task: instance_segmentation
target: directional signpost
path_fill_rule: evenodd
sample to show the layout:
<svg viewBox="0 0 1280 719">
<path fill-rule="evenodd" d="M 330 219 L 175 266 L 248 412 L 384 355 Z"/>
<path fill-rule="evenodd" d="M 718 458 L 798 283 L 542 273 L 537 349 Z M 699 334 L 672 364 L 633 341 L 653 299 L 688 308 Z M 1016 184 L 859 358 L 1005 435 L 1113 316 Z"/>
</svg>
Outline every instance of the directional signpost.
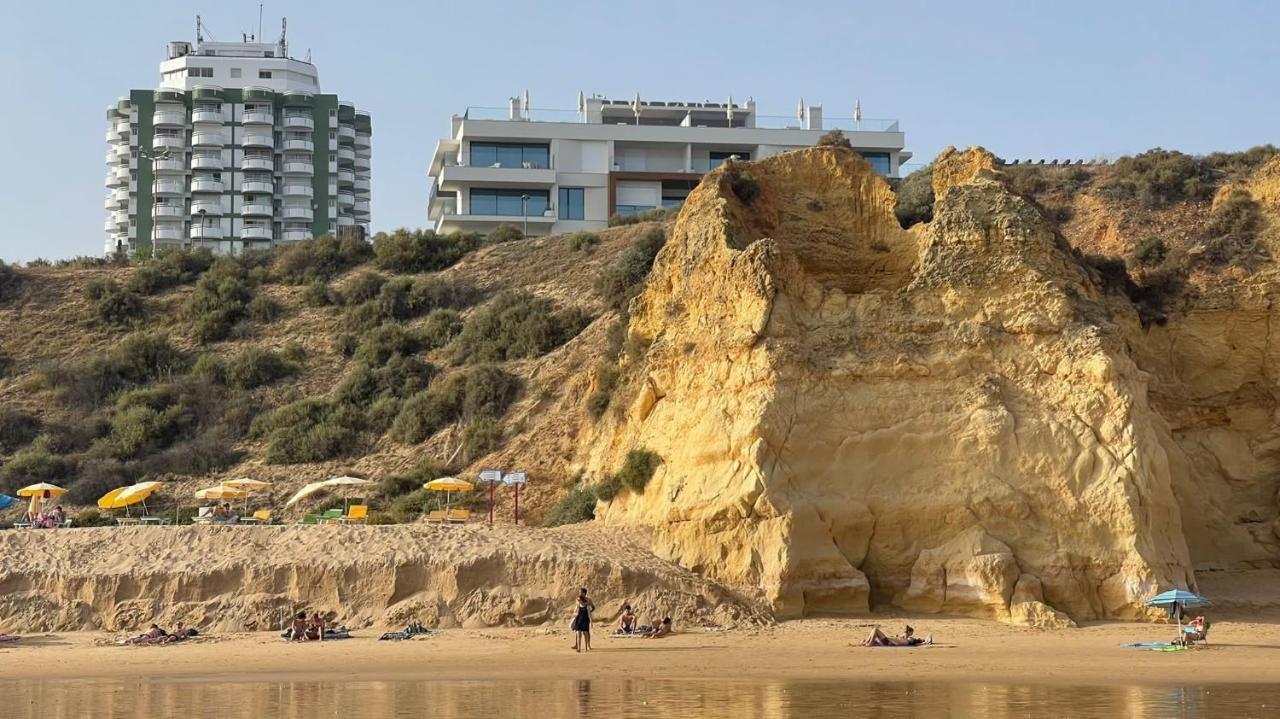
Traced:
<svg viewBox="0 0 1280 719">
<path fill-rule="evenodd" d="M 489 524 L 492 525 L 494 517 L 494 488 L 496 484 L 502 480 L 502 471 L 494 469 L 487 469 L 480 472 L 479 476 L 480 482 L 489 484 L 489 504 L 488 508 Z"/>
<path fill-rule="evenodd" d="M 515 487 L 515 497 L 514 512 L 515 522 L 518 526 L 519 520 L 519 500 L 521 487 L 527 483 L 527 476 L 525 472 L 518 471 L 508 473 L 503 476 L 502 480 L 504 484 Z"/>
</svg>

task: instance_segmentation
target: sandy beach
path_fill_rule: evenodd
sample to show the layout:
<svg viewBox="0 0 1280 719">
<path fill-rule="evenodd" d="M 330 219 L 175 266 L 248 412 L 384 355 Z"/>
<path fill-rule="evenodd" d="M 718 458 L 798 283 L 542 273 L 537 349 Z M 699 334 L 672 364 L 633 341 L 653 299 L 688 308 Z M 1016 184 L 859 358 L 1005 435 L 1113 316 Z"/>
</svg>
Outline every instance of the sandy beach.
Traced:
<svg viewBox="0 0 1280 719">
<path fill-rule="evenodd" d="M 1220 620 L 1211 630 L 1211 644 L 1183 652 L 1163 653 L 1119 647 L 1122 642 L 1167 641 L 1174 629 L 1153 624 L 1103 623 L 1070 630 L 1041 631 L 970 619 L 886 616 L 872 618 L 798 620 L 764 628 L 715 631 L 692 629 L 665 640 L 613 639 L 598 631 L 592 653 L 574 653 L 570 633 L 564 628 L 454 629 L 406 642 L 378 642 L 379 630 L 360 630 L 352 640 L 291 645 L 270 633 L 225 634 L 170 646 L 122 647 L 105 644 L 113 635 L 95 632 L 34 635 L 0 649 L 0 675 L 7 679 L 123 679 L 207 681 L 458 679 L 487 680 L 633 678 L 656 679 L 771 679 L 1109 684 L 1280 682 L 1280 665 L 1275 660 L 1280 644 L 1280 624 Z M 895 634 L 906 621 L 936 638 L 937 645 L 910 649 L 866 649 L 857 644 L 877 624 Z"/>
</svg>

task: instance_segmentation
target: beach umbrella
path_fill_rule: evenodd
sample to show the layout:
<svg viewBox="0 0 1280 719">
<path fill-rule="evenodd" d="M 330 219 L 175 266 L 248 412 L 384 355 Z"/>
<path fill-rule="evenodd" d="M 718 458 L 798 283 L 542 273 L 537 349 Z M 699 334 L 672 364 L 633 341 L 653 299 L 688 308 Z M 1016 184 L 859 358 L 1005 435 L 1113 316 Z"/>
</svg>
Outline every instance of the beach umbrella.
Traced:
<svg viewBox="0 0 1280 719">
<path fill-rule="evenodd" d="M 804 120 L 805 112 L 805 107 L 803 98 L 800 98 L 797 108 L 797 120 L 803 124 Z"/>
<path fill-rule="evenodd" d="M 860 103 L 860 99 L 857 99 L 855 103 L 854 118 L 856 128 L 860 130 L 860 124 L 862 121 L 862 111 Z"/>
<path fill-rule="evenodd" d="M 195 496 L 200 499 L 211 500 L 217 500 L 238 499 L 247 496 L 248 492 L 238 488 L 219 485 L 212 487 L 202 489 L 195 491 Z"/>
<path fill-rule="evenodd" d="M 226 481 L 222 483 L 222 486 L 231 487 L 245 491 L 245 510 L 248 511 L 249 493 L 272 486 L 271 482 L 246 477 Z"/>
<path fill-rule="evenodd" d="M 332 478 L 321 483 L 323 486 L 337 488 L 344 493 L 344 514 L 348 508 L 349 497 L 346 492 L 354 488 L 360 488 L 375 484 L 372 480 L 348 476 L 341 476 Z"/>
<path fill-rule="evenodd" d="M 639 125 L 639 120 L 641 113 L 641 99 L 640 94 L 641 93 L 637 92 L 633 103 L 632 108 L 636 118 L 636 124 Z"/>
<path fill-rule="evenodd" d="M 124 489 L 116 498 L 117 506 L 122 506 L 126 507 L 136 503 L 142 503 L 144 514 L 147 512 L 145 501 L 148 497 L 160 488 L 163 483 L 156 481 L 148 481 L 132 485 Z"/>
<path fill-rule="evenodd" d="M 727 116 L 730 126 L 732 126 L 732 122 L 734 117 L 734 108 L 732 96 L 730 95 L 726 106 L 727 108 L 726 112 Z"/>
<path fill-rule="evenodd" d="M 578 92 L 577 107 L 579 113 L 585 113 L 586 109 L 584 93 L 581 91 Z"/>
<path fill-rule="evenodd" d="M 116 501 L 119 495 L 130 487 L 126 486 L 114 489 L 102 496 L 97 502 L 97 506 L 101 509 L 113 509 L 124 505 L 117 505 Z"/>
<path fill-rule="evenodd" d="M 299 489 L 286 503 L 286 507 L 292 505 L 306 497 L 326 487 L 326 481 L 316 481 L 308 484 Z"/>
<path fill-rule="evenodd" d="M 1211 601 L 1200 595 L 1185 590 L 1173 589 L 1162 593 L 1143 603 L 1147 606 L 1166 607 L 1170 615 L 1176 617 L 1179 628 L 1179 636 L 1181 636 L 1181 618 L 1185 609 L 1212 605 Z"/>
<path fill-rule="evenodd" d="M 470 491 L 475 487 L 472 483 L 453 477 L 442 477 L 428 482 L 423 485 L 426 489 L 434 491 L 441 491 L 446 492 L 446 510 L 449 507 L 452 493 L 456 491 Z"/>
<path fill-rule="evenodd" d="M 30 504 L 27 512 L 32 518 L 36 517 L 40 512 L 44 499 L 56 497 L 66 493 L 66 489 L 47 483 L 38 483 L 21 488 L 17 492 L 18 497 L 30 497 Z"/>
<path fill-rule="evenodd" d="M 0 495 L 0 510 L 9 508 L 18 502 L 16 498 L 6 495 Z"/>
</svg>

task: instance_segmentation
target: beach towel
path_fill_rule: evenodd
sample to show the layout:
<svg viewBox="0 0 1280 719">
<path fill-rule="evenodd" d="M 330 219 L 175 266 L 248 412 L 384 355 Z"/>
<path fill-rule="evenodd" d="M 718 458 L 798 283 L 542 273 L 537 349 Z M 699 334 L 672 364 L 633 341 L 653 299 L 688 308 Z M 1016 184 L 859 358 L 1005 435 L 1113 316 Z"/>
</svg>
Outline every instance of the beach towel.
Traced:
<svg viewBox="0 0 1280 719">
<path fill-rule="evenodd" d="M 19 641 L 21 637 L 19 635 L 11 634 L 0 634 L 0 642 L 14 642 Z"/>
<path fill-rule="evenodd" d="M 1125 648 L 1153 649 L 1177 646 L 1170 642 L 1137 642 L 1135 643 L 1123 643 L 1119 646 Z"/>
<path fill-rule="evenodd" d="M 414 623 L 409 625 L 402 631 L 387 632 L 379 637 L 379 641 L 400 641 L 412 639 L 418 636 L 429 636 L 440 633 L 436 630 L 429 629 L 419 624 Z"/>
<path fill-rule="evenodd" d="M 616 638 L 634 638 L 643 636 L 647 634 L 647 630 L 642 632 L 639 628 L 631 633 L 616 630 L 608 634 L 609 637 Z"/>
<path fill-rule="evenodd" d="M 337 627 L 339 628 L 326 629 L 324 633 L 324 640 L 350 639 L 352 636 L 350 632 L 346 627 Z M 290 628 L 280 634 L 281 638 L 288 640 L 292 640 L 292 629 Z"/>
</svg>

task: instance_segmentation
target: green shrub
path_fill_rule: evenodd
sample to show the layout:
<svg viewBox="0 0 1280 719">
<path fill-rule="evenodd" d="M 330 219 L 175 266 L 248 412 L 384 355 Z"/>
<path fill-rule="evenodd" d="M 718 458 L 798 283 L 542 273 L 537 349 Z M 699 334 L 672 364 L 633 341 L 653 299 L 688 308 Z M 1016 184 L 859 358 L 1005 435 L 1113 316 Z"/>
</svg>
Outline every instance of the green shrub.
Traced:
<svg viewBox="0 0 1280 719">
<path fill-rule="evenodd" d="M 1133 257 L 1137 264 L 1148 267 L 1159 265 L 1166 259 L 1168 251 L 1166 244 L 1161 238 L 1152 236 L 1146 238 L 1139 242 L 1134 252 Z"/>
<path fill-rule="evenodd" d="M 818 140 L 816 145 L 820 147 L 837 147 L 852 150 L 853 148 L 851 142 L 845 135 L 842 130 L 835 128 L 824 133 Z"/>
<path fill-rule="evenodd" d="M 425 513 L 442 501 L 437 492 L 420 487 L 410 492 L 397 497 L 391 504 L 391 513 L 402 522 L 408 522 Z"/>
<path fill-rule="evenodd" d="M 427 316 L 417 333 L 421 345 L 424 350 L 430 350 L 445 346 L 451 341 L 462 331 L 464 324 L 460 314 L 454 310 L 440 309 L 432 312 Z"/>
<path fill-rule="evenodd" d="M 897 188 L 895 214 L 902 228 L 908 228 L 916 224 L 932 221 L 935 198 L 932 183 L 932 163 L 913 172 L 903 179 Z"/>
<path fill-rule="evenodd" d="M 11 376 L 14 372 L 16 365 L 12 357 L 0 350 L 0 379 L 1 379 Z"/>
<path fill-rule="evenodd" d="M 678 208 L 657 208 L 636 213 L 615 214 L 610 217 L 607 223 L 609 227 L 628 225 L 646 222 L 664 222 L 674 217 L 678 212 Z"/>
<path fill-rule="evenodd" d="M 131 325 L 143 317 L 145 307 L 142 296 L 135 291 L 124 288 L 113 280 L 106 278 L 94 278 L 86 285 L 85 292 L 86 299 L 91 303 L 95 317 L 106 324 L 120 326 Z"/>
<path fill-rule="evenodd" d="M 465 427 L 463 433 L 463 460 L 469 463 L 476 461 L 499 447 L 502 439 L 502 432 L 497 421 L 489 417 L 482 416 L 472 419 Z"/>
<path fill-rule="evenodd" d="M 375 328 L 392 318 L 385 314 L 381 305 L 375 302 L 366 302 L 361 304 L 348 305 L 343 316 L 343 324 L 349 330 L 362 332 Z"/>
<path fill-rule="evenodd" d="M 1158 208 L 1186 199 L 1207 199 L 1213 195 L 1213 177 L 1205 160 L 1177 152 L 1155 148 L 1139 155 L 1122 157 L 1114 163 L 1099 189 L 1105 195 L 1116 198 L 1137 200 L 1143 207 Z"/>
<path fill-rule="evenodd" d="M 125 285 L 130 289 L 144 295 L 152 295 L 169 288 L 193 282 L 213 264 L 213 254 L 207 250 L 183 251 L 170 249 L 159 257 L 140 265 Z"/>
<path fill-rule="evenodd" d="M 282 349 L 280 354 L 283 359 L 289 362 L 297 364 L 301 364 L 305 361 L 307 354 L 306 350 L 302 344 L 296 341 L 289 341 Z"/>
<path fill-rule="evenodd" d="M 381 435 L 389 429 L 400 411 L 401 402 L 398 398 L 391 396 L 383 396 L 372 402 L 366 413 L 366 421 L 369 428 L 375 435 Z"/>
<path fill-rule="evenodd" d="M 379 367 L 385 364 L 395 355 L 410 355 L 420 350 L 420 345 L 418 337 L 406 331 L 401 324 L 388 322 L 364 334 L 353 356 L 354 359 L 374 367 Z"/>
<path fill-rule="evenodd" d="M 283 406 L 254 420 L 249 434 L 266 440 L 265 460 L 272 464 L 289 464 L 321 461 L 349 455 L 360 446 L 364 422 L 363 414 L 356 408 L 322 399 L 304 399 Z"/>
<path fill-rule="evenodd" d="M 369 244 L 362 239 L 349 237 L 338 240 L 329 235 L 308 241 L 293 242 L 276 251 L 270 274 L 277 279 L 293 284 L 308 284 L 316 280 L 328 280 L 371 259 L 373 252 Z"/>
<path fill-rule="evenodd" d="M 428 460 L 420 462 L 406 473 L 386 476 L 379 484 L 378 495 L 381 499 L 390 500 L 421 490 L 426 482 L 449 475 L 449 469 Z"/>
<path fill-rule="evenodd" d="M 376 297 L 386 280 L 383 276 L 373 272 L 365 271 L 354 276 L 342 287 L 342 295 L 346 304 L 358 304 L 366 302 Z"/>
<path fill-rule="evenodd" d="M 277 354 L 268 350 L 254 347 L 247 349 L 231 359 L 226 365 L 225 380 L 228 386 L 238 389 L 252 389 L 272 383 L 297 372 L 298 367 Z"/>
<path fill-rule="evenodd" d="M 168 446 L 191 431 L 194 425 L 194 417 L 181 406 L 172 406 L 159 410 L 146 406 L 133 406 L 117 413 L 112 419 L 111 433 L 94 445 L 102 453 L 120 460 L 134 459 Z"/>
<path fill-rule="evenodd" d="M 575 251 L 590 251 L 601 242 L 597 234 L 590 232 L 578 232 L 568 235 L 567 239 L 570 248 Z"/>
<path fill-rule="evenodd" d="M 1224 265 L 1244 259 L 1258 251 L 1257 234 L 1263 224 L 1263 214 L 1260 206 L 1246 190 L 1234 189 L 1214 207 L 1202 243 L 1204 250 L 1201 257 L 1211 265 Z"/>
<path fill-rule="evenodd" d="M 76 514 L 72 519 L 72 527 L 93 527 L 116 526 L 116 520 L 110 512 L 104 513 L 96 509 L 89 509 Z"/>
<path fill-rule="evenodd" d="M 359 340 L 354 336 L 350 334 L 340 334 L 334 338 L 334 350 L 341 355 L 349 358 L 353 356 L 359 345 Z"/>
<path fill-rule="evenodd" d="M 1223 152 L 1211 153 L 1204 158 L 1205 163 L 1215 171 L 1222 174 L 1227 180 L 1236 181 L 1243 179 L 1255 171 L 1271 159 L 1280 153 L 1280 149 L 1269 145 L 1256 146 L 1241 152 Z"/>
<path fill-rule="evenodd" d="M 233 324 L 244 317 L 252 295 L 245 266 L 231 258 L 219 258 L 200 278 L 184 309 L 185 315 L 193 322 L 192 333 L 196 341 L 204 343 L 227 338 Z"/>
<path fill-rule="evenodd" d="M 192 372 L 195 376 L 206 378 L 210 381 L 219 384 L 226 384 L 226 364 L 220 356 L 211 353 L 207 353 L 200 356 L 193 365 Z"/>
<path fill-rule="evenodd" d="M 484 417 L 496 419 L 501 417 L 519 393 L 520 384 L 517 378 L 496 367 L 482 366 L 452 374 L 423 392 L 413 395 L 403 405 L 391 428 L 391 435 L 396 441 L 407 444 L 419 443 L 449 424 Z"/>
<path fill-rule="evenodd" d="M 612 400 L 613 394 L 620 376 L 617 366 L 611 361 L 605 361 L 598 366 L 595 374 L 596 388 L 588 400 L 588 410 L 591 416 L 597 420 L 604 415 Z"/>
<path fill-rule="evenodd" d="M 552 302 L 522 291 L 507 291 L 500 294 L 488 305 L 474 312 L 466 322 L 457 339 L 454 357 L 456 362 L 485 362 L 537 357 L 563 344 L 578 334 L 590 321 L 582 312 L 575 309 L 557 312 Z"/>
<path fill-rule="evenodd" d="M 273 322 L 282 316 L 284 310 L 280 303 L 266 295 L 257 295 L 247 304 L 247 315 L 252 321 L 262 324 L 267 324 Z"/>
<path fill-rule="evenodd" d="M 54 454 L 39 440 L 13 454 L 0 468 L 0 481 L 4 482 L 9 493 L 26 484 L 41 482 L 56 482 L 73 475 L 76 468 L 75 458 Z"/>
<path fill-rule="evenodd" d="M 11 453 L 33 441 L 40 431 L 41 425 L 40 420 L 30 412 L 16 407 L 0 406 L 0 453 Z"/>
<path fill-rule="evenodd" d="M 489 233 L 486 239 L 490 244 L 497 244 L 524 239 L 524 236 L 519 227 L 509 223 L 502 223 Z"/>
<path fill-rule="evenodd" d="M 547 526 L 553 527 L 584 522 L 594 519 L 594 513 L 597 497 L 594 488 L 589 486 L 578 486 L 569 490 L 548 514 L 546 520 Z"/>
<path fill-rule="evenodd" d="M 650 451 L 641 449 L 629 451 L 623 465 L 615 475 L 622 484 L 633 492 L 638 494 L 643 493 L 644 489 L 659 465 L 661 460 L 657 454 Z"/>
<path fill-rule="evenodd" d="M 450 309 L 461 310 L 473 305 L 481 298 L 481 293 L 468 281 L 457 279 L 448 279 L 437 277 L 422 277 L 415 280 L 410 292 L 409 304 L 413 314 L 418 315 L 438 309 Z"/>
<path fill-rule="evenodd" d="M 21 273 L 12 266 L 0 259 L 0 302 L 2 302 L 15 297 L 21 286 L 23 277 Z"/>
<path fill-rule="evenodd" d="M 324 307 L 341 303 L 342 298 L 333 292 L 325 281 L 321 279 L 314 279 L 306 285 L 301 298 L 304 304 L 311 307 Z"/>
<path fill-rule="evenodd" d="M 751 204 L 759 196 L 761 189 L 758 181 L 749 171 L 740 171 L 734 170 L 731 174 L 730 185 L 731 189 L 735 196 L 745 204 Z"/>
<path fill-rule="evenodd" d="M 622 491 L 623 485 L 619 475 L 609 475 L 594 485 L 594 492 L 598 499 L 604 501 L 610 501 Z"/>
<path fill-rule="evenodd" d="M 373 240 L 373 250 L 378 268 L 399 273 L 412 273 L 438 271 L 453 265 L 465 255 L 479 248 L 482 243 L 480 235 L 473 233 L 453 233 L 441 236 L 430 230 L 409 230 L 401 228 L 391 233 L 378 233 Z"/>
<path fill-rule="evenodd" d="M 613 265 L 607 269 L 598 279 L 596 285 L 597 290 L 611 307 L 624 313 L 630 301 L 639 291 L 652 268 L 656 256 L 665 244 L 666 239 L 665 232 L 660 228 L 653 228 L 619 254 Z"/>
<path fill-rule="evenodd" d="M 186 357 L 170 343 L 165 335 L 135 333 L 128 336 L 105 354 L 92 356 L 40 370 L 42 377 L 48 385 L 58 390 L 62 398 L 69 403 L 82 406 L 97 405 L 116 392 L 127 387 L 151 382 L 185 370 L 187 363 Z"/>
</svg>

